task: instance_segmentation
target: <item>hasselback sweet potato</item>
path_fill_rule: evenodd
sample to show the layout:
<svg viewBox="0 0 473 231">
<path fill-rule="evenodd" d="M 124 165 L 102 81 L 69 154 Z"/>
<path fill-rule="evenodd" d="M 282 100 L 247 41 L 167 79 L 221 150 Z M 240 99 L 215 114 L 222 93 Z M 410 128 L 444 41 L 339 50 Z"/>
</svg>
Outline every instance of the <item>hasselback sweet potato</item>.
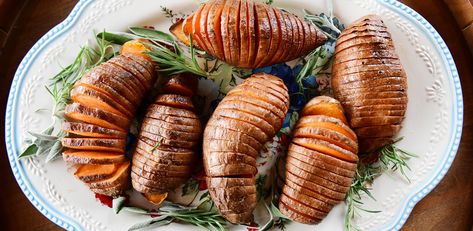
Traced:
<svg viewBox="0 0 473 231">
<path fill-rule="evenodd" d="M 136 110 L 145 95 L 154 84 L 155 79 L 154 68 L 155 64 L 148 60 L 147 55 L 143 53 L 146 49 L 140 41 L 130 41 L 124 45 L 121 54 L 116 56 L 85 73 L 75 85 L 71 91 L 71 103 L 65 106 L 65 117 L 69 120 L 62 125 L 62 130 L 71 135 L 62 139 L 62 145 L 68 149 L 63 152 L 63 159 L 67 162 L 79 165 L 75 173 L 77 178 L 86 183 L 93 192 L 115 197 L 129 187 L 130 161 L 125 158 L 125 151 L 126 139 L 131 121 L 135 115 Z"/>
<path fill-rule="evenodd" d="M 196 46 L 214 56 L 232 65 L 253 68 L 267 66 L 278 63 L 289 61 L 298 57 L 305 55 L 326 41 L 326 36 L 314 25 L 303 20 L 299 17 L 275 7 L 271 7 L 266 4 L 247 0 L 213 0 L 201 5 L 195 13 L 179 21 L 170 28 L 171 32 L 182 42 L 189 44 L 188 36 L 191 36 Z"/>
<path fill-rule="evenodd" d="M 256 195 L 255 176 L 257 172 L 256 159 L 264 144 L 273 138 L 275 134 L 281 127 L 289 105 L 289 97 L 287 89 L 282 80 L 274 76 L 261 73 L 252 75 L 229 92 L 219 104 L 205 127 L 203 145 L 204 165 L 210 194 L 221 214 L 231 223 L 248 224 L 253 220 L 253 211 L 256 205 Z"/>
<path fill-rule="evenodd" d="M 284 215 L 297 222 L 308 224 L 318 223 L 331 211 L 332 207 L 341 202 L 344 198 L 352 183 L 358 160 L 357 154 L 358 148 L 358 142 L 355 133 L 346 125 L 346 121 L 341 104 L 335 99 L 324 96 L 320 96 L 309 101 L 303 109 L 299 120 L 293 133 L 293 138 L 288 150 L 285 169 L 286 173 L 278 207 Z"/>
<path fill-rule="evenodd" d="M 161 203 L 166 197 L 168 192 L 175 189 L 182 184 L 189 178 L 193 168 L 193 162 L 195 159 L 195 150 L 201 138 L 201 127 L 200 120 L 194 112 L 194 107 L 190 97 L 196 89 L 197 82 L 192 80 L 184 80 L 183 77 L 198 79 L 194 76 L 185 74 L 173 76 L 163 83 L 163 89 L 167 94 L 162 94 L 157 96 L 155 101 L 148 108 L 141 126 L 137 144 L 133 156 L 131 174 L 133 188 L 139 192 L 143 193 L 150 202 L 157 204 Z"/>
<path fill-rule="evenodd" d="M 397 134 L 401 128 L 407 106 L 407 78 L 396 51 L 390 34 L 380 17 L 373 15 L 369 15 L 358 20 L 344 30 L 337 41 L 334 62 L 332 68 L 332 86 L 335 97 L 340 100 L 347 114 L 349 123 L 360 139 L 360 153 L 370 153 L 391 142 L 391 138 Z"/>
</svg>

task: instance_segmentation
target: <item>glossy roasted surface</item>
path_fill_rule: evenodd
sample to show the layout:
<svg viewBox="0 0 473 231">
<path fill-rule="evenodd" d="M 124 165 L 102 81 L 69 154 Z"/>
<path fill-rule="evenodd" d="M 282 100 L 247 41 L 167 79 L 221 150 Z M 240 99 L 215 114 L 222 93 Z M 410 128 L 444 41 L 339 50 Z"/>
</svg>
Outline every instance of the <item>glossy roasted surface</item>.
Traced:
<svg viewBox="0 0 473 231">
<path fill-rule="evenodd" d="M 442 0 L 401 0 L 425 17 L 437 30 L 443 37 L 451 51 L 458 67 L 463 89 L 464 103 L 465 107 L 463 135 L 459 151 L 452 167 L 440 184 L 424 199 L 417 204 L 403 230 L 472 230 L 473 219 L 473 153 L 473 57 L 470 53 L 462 34 L 448 8 Z M 0 10 L 0 82 L 0 128 L 2 132 L 0 155 L 0 213 L 2 230 L 62 230 L 43 216 L 30 203 L 23 194 L 15 181 L 8 162 L 3 135 L 5 107 L 12 78 L 19 63 L 26 53 L 42 35 L 66 17 L 77 2 L 73 0 L 38 0 L 32 1 L 0 0 L 0 7 L 15 6 L 6 10 Z M 13 28 L 8 33 L 4 33 L 4 25 L 13 24 Z M 22 10 L 18 10 L 18 4 L 26 2 Z M 4 47 L 1 43 L 5 39 Z M 10 22 L 16 17 L 16 21 Z M 10 4 L 4 2 L 15 2 Z M 7 12 L 8 16 L 2 13 Z"/>
</svg>

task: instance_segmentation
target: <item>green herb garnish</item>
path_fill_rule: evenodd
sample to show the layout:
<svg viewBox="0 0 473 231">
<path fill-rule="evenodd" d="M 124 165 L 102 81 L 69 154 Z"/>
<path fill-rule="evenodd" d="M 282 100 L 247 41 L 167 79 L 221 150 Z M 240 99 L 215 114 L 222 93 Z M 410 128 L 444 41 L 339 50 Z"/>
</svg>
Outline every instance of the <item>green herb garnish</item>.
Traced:
<svg viewBox="0 0 473 231">
<path fill-rule="evenodd" d="M 119 212 L 124 211 L 144 215 L 151 215 L 156 217 L 132 226 L 127 230 L 136 230 L 151 226 L 163 226 L 175 221 L 190 224 L 209 230 L 228 230 L 226 220 L 219 214 L 210 198 L 210 194 L 207 194 L 201 198 L 198 206 L 194 207 L 187 207 L 178 205 L 173 203 L 167 202 L 156 211 L 150 211 L 131 206 L 126 206 L 122 203 L 112 203 L 114 205 L 120 206 L 113 210 Z M 114 200 L 121 200 L 119 197 Z"/>
<path fill-rule="evenodd" d="M 371 190 L 370 186 L 376 177 L 391 169 L 393 172 L 399 170 L 406 180 L 411 182 L 405 173 L 405 168 L 410 169 L 406 161 L 411 158 L 417 156 L 407 152 L 397 147 L 395 144 L 403 139 L 400 138 L 393 141 L 393 142 L 382 147 L 372 154 L 380 154 L 379 161 L 375 163 L 364 163 L 360 160 L 351 186 L 345 197 L 345 202 L 347 205 L 347 211 L 344 219 L 345 229 L 346 231 L 359 230 L 355 225 L 353 220 L 358 210 L 361 211 L 371 213 L 377 213 L 381 211 L 366 210 L 362 207 L 363 203 L 360 197 L 364 194 L 375 200 L 370 191 Z"/>
<path fill-rule="evenodd" d="M 86 46 L 82 47 L 73 62 L 64 68 L 57 74 L 51 78 L 51 84 L 45 87 L 47 91 L 51 96 L 53 100 L 53 107 L 51 111 L 52 122 L 48 127 L 40 133 L 28 132 L 34 138 L 27 140 L 28 145 L 24 151 L 18 156 L 18 160 L 28 157 L 39 155 L 47 155 L 45 161 L 48 162 L 54 159 L 62 153 L 63 148 L 60 140 L 67 134 L 60 130 L 55 132 L 56 125 L 60 122 L 64 121 L 64 117 L 63 113 L 66 105 L 70 100 L 70 92 L 75 82 L 79 80 L 85 72 L 111 58 L 115 53 L 111 44 L 102 37 L 96 39 L 97 47 L 96 49 Z"/>
</svg>

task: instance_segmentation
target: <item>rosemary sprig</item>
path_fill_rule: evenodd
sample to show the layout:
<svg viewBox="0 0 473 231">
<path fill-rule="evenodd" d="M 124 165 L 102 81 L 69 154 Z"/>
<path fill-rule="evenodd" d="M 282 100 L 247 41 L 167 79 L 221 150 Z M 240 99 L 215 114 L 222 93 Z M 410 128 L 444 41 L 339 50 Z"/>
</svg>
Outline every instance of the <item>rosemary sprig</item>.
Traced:
<svg viewBox="0 0 473 231">
<path fill-rule="evenodd" d="M 51 112 L 52 122 L 46 129 L 39 133 L 29 132 L 29 134 L 34 138 L 27 140 L 28 145 L 22 153 L 18 156 L 18 160 L 28 157 L 47 154 L 45 161 L 48 162 L 56 158 L 61 153 L 63 148 L 60 140 L 67 134 L 60 130 L 55 133 L 55 128 L 58 123 L 64 120 L 64 108 L 70 99 L 70 92 L 75 82 L 79 80 L 85 72 L 105 61 L 112 57 L 114 54 L 113 46 L 102 37 L 96 39 L 97 48 L 95 49 L 88 46 L 83 46 L 76 57 L 71 64 L 62 69 L 60 72 L 51 78 L 51 82 L 49 86 L 45 86 L 46 90 L 51 96 L 53 100 L 53 105 Z"/>
<path fill-rule="evenodd" d="M 418 157 L 415 155 L 407 152 L 394 145 L 403 139 L 402 137 L 395 140 L 391 143 L 384 146 L 373 153 L 381 155 L 379 161 L 375 163 L 365 163 L 359 161 L 353 181 L 351 186 L 345 197 L 345 202 L 347 205 L 347 211 L 344 219 L 345 229 L 346 231 L 359 230 L 355 225 L 353 221 L 358 210 L 371 213 L 377 213 L 381 211 L 366 210 L 362 207 L 363 203 L 361 200 L 362 195 L 365 194 L 374 200 L 376 200 L 373 196 L 370 191 L 371 190 L 370 185 L 373 183 L 374 179 L 388 170 L 395 171 L 399 170 L 408 182 L 411 182 L 405 172 L 405 169 L 410 169 L 408 165 L 407 160 L 413 157 Z"/>
<path fill-rule="evenodd" d="M 181 222 L 197 226 L 207 230 L 228 230 L 226 221 L 216 210 L 209 194 L 205 195 L 207 196 L 202 197 L 197 207 L 188 207 L 182 206 L 169 202 L 165 202 L 165 205 L 158 209 L 158 211 L 149 211 L 139 208 L 125 205 L 121 203 L 113 203 L 114 206 L 115 204 L 121 208 L 114 208 L 115 211 L 127 211 L 135 214 L 158 216 L 149 220 L 134 225 L 129 228 L 129 230 L 136 230 L 151 226 L 161 226 L 166 225 L 172 222 Z M 122 201 L 118 198 L 114 200 Z"/>
</svg>

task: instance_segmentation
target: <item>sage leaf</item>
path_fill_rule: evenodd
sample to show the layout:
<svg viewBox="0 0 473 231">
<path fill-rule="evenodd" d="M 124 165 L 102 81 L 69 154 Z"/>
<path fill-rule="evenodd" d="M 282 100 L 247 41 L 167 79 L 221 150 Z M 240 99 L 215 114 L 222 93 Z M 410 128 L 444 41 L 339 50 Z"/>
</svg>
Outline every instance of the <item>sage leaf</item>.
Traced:
<svg viewBox="0 0 473 231">
<path fill-rule="evenodd" d="M 28 133 L 34 137 L 40 140 L 44 140 L 53 141 L 58 140 L 58 137 L 56 136 L 49 135 L 46 133 L 47 134 L 42 134 L 29 131 Z"/>
<path fill-rule="evenodd" d="M 163 216 L 156 217 L 143 222 L 138 223 L 128 228 L 129 231 L 136 230 L 151 226 L 151 225 L 156 226 L 162 226 L 167 225 L 173 221 L 174 220 L 170 217 L 166 215 L 161 215 Z"/>
<path fill-rule="evenodd" d="M 35 155 L 38 149 L 38 147 L 35 143 L 31 144 L 18 156 L 18 160 L 22 159 L 23 158 Z"/>
<path fill-rule="evenodd" d="M 49 151 L 48 155 L 46 157 L 45 161 L 46 163 L 49 162 L 54 159 L 59 155 L 60 155 L 63 148 L 61 141 L 57 140 L 54 144 Z"/>
<path fill-rule="evenodd" d="M 114 44 L 122 45 L 127 42 L 133 39 L 135 39 L 130 35 L 122 34 L 106 32 L 105 31 L 100 33 L 99 33 L 95 36 L 99 39 L 103 39 Z"/>
<path fill-rule="evenodd" d="M 129 30 L 134 34 L 142 37 L 147 38 L 154 40 L 169 42 L 173 42 L 174 41 L 173 37 L 169 34 L 161 31 L 139 27 L 130 27 Z"/>
<path fill-rule="evenodd" d="M 126 207 L 122 207 L 122 210 L 127 211 L 133 213 L 148 215 L 151 213 L 146 210 L 140 208 L 128 206 L 124 206 Z"/>
<path fill-rule="evenodd" d="M 112 207 L 115 213 L 118 214 L 120 211 L 124 206 L 125 200 L 126 202 L 126 197 L 120 196 L 120 197 L 113 199 L 112 203 Z"/>
</svg>

